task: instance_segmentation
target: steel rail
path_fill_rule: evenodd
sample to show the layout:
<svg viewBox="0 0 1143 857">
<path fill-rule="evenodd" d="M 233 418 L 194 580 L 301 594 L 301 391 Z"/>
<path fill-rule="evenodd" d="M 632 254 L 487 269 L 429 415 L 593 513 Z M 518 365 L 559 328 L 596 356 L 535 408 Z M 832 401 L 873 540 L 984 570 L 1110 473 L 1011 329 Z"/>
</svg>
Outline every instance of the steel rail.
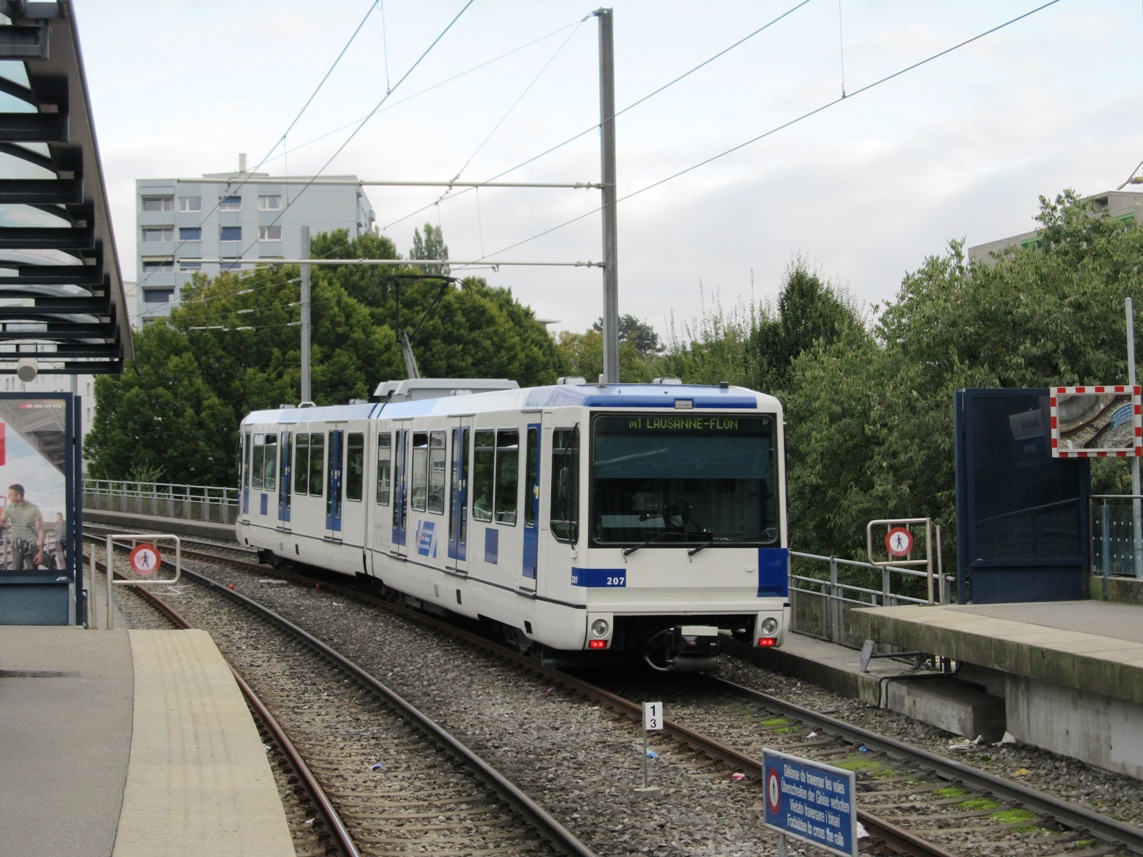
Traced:
<svg viewBox="0 0 1143 857">
<path fill-rule="evenodd" d="M 859 744 L 895 757 L 920 763 L 945 778 L 959 781 L 977 790 L 989 792 L 997 797 L 1054 819 L 1072 828 L 1084 830 L 1107 841 L 1117 843 L 1138 854 L 1143 854 L 1143 829 L 1121 823 L 1083 807 L 920 748 L 914 747 L 753 689 L 709 675 L 709 680 L 751 696 L 798 719 L 830 731 L 852 743 Z"/>
<path fill-rule="evenodd" d="M 566 673 L 540 664 L 533 659 L 481 636 L 429 615 L 364 594 L 359 590 L 339 584 L 322 582 L 332 592 L 374 604 L 423 624 L 436 628 L 537 673 L 554 684 L 559 684 L 602 704 L 637 722 L 642 722 L 642 706 Z M 668 719 L 664 719 L 664 729 L 675 741 L 746 775 L 759 783 L 762 779 L 762 762 Z M 867 831 L 897 853 L 914 857 L 960 857 L 955 854 L 912 834 L 873 814 L 859 808 L 856 815 Z M 275 570 L 276 574 L 298 582 L 313 583 L 313 579 L 287 571 Z M 265 571 L 264 567 L 238 560 L 226 560 L 232 563 Z M 241 594 L 227 591 L 229 595 L 245 599 Z M 222 585 L 207 581 L 216 587 Z"/>
<path fill-rule="evenodd" d="M 1104 840 L 1122 845 L 1137 854 L 1143 854 L 1143 829 L 1118 822 L 1088 809 L 927 751 L 903 743 L 726 680 L 710 677 L 712 681 L 753 696 L 808 723 L 817 724 L 852 742 L 901 758 L 912 759 L 950 780 L 959 780 L 970 786 L 1054 819 L 1072 828 L 1084 830 Z M 429 615 L 403 607 L 343 585 L 322 581 L 322 585 L 343 595 L 379 605 L 412 619 L 436 627 L 533 670 L 552 682 L 566 686 L 641 722 L 642 706 L 565 673 L 546 667 L 515 651 Z M 665 718 L 664 729 L 676 740 L 701 752 L 752 778 L 761 779 L 762 763 Z M 896 827 L 889 822 L 858 808 L 858 818 L 865 827 L 901 853 L 937 857 L 954 857 L 951 853 Z M 274 573 L 291 580 L 313 584 L 313 578 L 276 568 Z M 235 560 L 224 561 L 266 571 L 266 567 Z"/>
<path fill-rule="evenodd" d="M 248 597 L 197 573 L 184 570 L 183 575 L 212 588 L 226 597 L 239 601 L 251 610 L 285 629 L 380 696 L 394 709 L 413 723 L 469 768 L 506 802 L 520 812 L 538 832 L 558 849 L 576 857 L 598 857 L 585 844 L 514 784 L 421 711 L 358 665 L 290 621 Z M 266 569 L 244 561 L 205 555 L 201 558 L 255 568 Z M 361 595 L 356 590 L 344 590 L 346 595 Z M 338 817 L 336 824 L 343 831 L 344 826 Z M 298 578 L 313 583 L 312 579 Z M 409 613 L 419 618 L 421 614 Z"/>
<path fill-rule="evenodd" d="M 227 661 L 228 666 L 237 684 L 257 718 L 261 720 L 278 744 L 291 768 L 295 771 L 322 816 L 326 829 L 331 832 L 334 844 L 343 857 L 362 857 L 352 837 L 326 793 L 282 727 L 236 668 Z M 179 628 L 190 629 L 194 627 L 192 623 L 152 591 L 144 589 L 136 589 L 141 596 Z"/>
</svg>

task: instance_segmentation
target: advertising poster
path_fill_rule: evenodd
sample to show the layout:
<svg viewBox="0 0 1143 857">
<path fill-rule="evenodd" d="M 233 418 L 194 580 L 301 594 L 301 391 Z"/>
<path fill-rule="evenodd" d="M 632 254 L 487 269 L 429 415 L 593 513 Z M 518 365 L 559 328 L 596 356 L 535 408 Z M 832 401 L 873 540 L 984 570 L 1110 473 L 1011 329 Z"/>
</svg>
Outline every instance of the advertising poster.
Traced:
<svg viewBox="0 0 1143 857">
<path fill-rule="evenodd" d="M 65 575 L 67 570 L 68 518 L 67 454 L 69 433 L 67 399 L 37 398 L 0 398 L 0 547 L 0 575 Z"/>
</svg>

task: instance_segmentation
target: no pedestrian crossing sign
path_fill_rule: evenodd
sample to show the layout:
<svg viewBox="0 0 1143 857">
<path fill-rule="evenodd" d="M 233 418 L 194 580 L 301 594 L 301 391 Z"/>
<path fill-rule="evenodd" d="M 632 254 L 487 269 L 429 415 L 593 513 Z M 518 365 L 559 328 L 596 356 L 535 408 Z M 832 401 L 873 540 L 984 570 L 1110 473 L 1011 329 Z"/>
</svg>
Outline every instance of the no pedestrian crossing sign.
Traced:
<svg viewBox="0 0 1143 857">
<path fill-rule="evenodd" d="M 129 558 L 129 563 L 133 571 L 142 576 L 149 576 L 157 570 L 161 562 L 161 556 L 158 550 L 153 544 L 143 543 L 135 547 L 131 552 Z"/>
<path fill-rule="evenodd" d="M 885 540 L 885 544 L 887 551 L 891 556 L 898 557 L 904 557 L 911 553 L 913 548 L 913 537 L 911 532 L 907 529 L 903 527 L 893 527 L 887 534 Z"/>
<path fill-rule="evenodd" d="M 766 827 L 839 855 L 854 857 L 858 854 L 854 773 L 794 756 L 766 749 L 763 758 L 766 798 L 764 823 Z"/>
</svg>

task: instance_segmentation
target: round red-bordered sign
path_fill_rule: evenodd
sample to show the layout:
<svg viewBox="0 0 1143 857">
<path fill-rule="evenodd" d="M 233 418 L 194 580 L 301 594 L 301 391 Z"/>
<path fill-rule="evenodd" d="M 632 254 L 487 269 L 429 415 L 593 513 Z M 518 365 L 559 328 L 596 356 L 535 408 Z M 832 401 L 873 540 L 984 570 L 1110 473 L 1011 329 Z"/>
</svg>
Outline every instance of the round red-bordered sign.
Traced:
<svg viewBox="0 0 1143 857">
<path fill-rule="evenodd" d="M 885 539 L 885 546 L 889 555 L 897 557 L 903 557 L 911 553 L 913 546 L 913 536 L 905 527 L 894 527 L 888 532 Z"/>
<path fill-rule="evenodd" d="M 158 568 L 161 562 L 161 555 L 158 550 L 153 544 L 144 543 L 136 546 L 131 552 L 129 558 L 129 563 L 133 571 L 139 575 L 148 576 L 154 573 Z"/>
<path fill-rule="evenodd" d="M 767 774 L 766 782 L 767 802 L 771 815 L 776 815 L 779 810 L 781 797 L 780 784 L 778 773 L 776 768 L 770 768 Z"/>
</svg>

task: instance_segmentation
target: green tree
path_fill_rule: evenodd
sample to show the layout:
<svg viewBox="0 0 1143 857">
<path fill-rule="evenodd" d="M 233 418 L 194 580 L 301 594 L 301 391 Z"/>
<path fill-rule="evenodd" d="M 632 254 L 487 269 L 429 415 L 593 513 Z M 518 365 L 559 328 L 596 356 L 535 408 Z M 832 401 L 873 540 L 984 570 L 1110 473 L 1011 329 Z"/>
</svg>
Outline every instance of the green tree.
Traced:
<svg viewBox="0 0 1143 857">
<path fill-rule="evenodd" d="M 660 344 L 658 335 L 650 325 L 634 316 L 626 313 L 618 319 L 617 339 L 619 343 L 630 343 L 641 356 L 659 355 L 665 348 Z M 593 325 L 592 329 L 602 335 L 603 329 L 603 319 L 599 318 Z"/>
<path fill-rule="evenodd" d="M 824 282 L 817 273 L 811 272 L 804 258 L 798 256 L 786 270 L 784 285 L 779 294 L 776 313 L 761 318 L 758 326 L 751 332 L 750 347 L 758 353 L 759 385 L 778 393 L 789 388 L 792 362 L 801 354 L 820 342 L 830 343 L 853 333 L 859 333 L 864 326 L 861 312 L 853 299 L 837 286 Z"/>
<path fill-rule="evenodd" d="M 275 266 L 240 275 L 227 272 L 212 280 L 196 277 L 166 321 L 153 323 L 136 335 L 135 356 L 122 375 L 99 378 L 96 387 L 96 413 L 86 446 L 95 478 L 125 478 L 142 468 L 161 473 L 163 481 L 197 484 L 233 483 L 238 423 L 247 412 L 300 399 L 300 273 L 297 266 Z M 510 292 L 474 279 L 455 289 L 447 280 L 409 279 L 394 287 L 394 275 L 417 273 L 407 266 L 315 265 L 311 269 L 311 396 L 320 405 L 368 398 L 381 381 L 406 377 L 395 331 L 398 304 L 403 317 L 425 321 L 414 344 L 423 374 L 441 377 L 508 377 L 526 385 L 553 382 L 563 367 L 554 342 L 528 308 L 515 303 Z M 317 236 L 311 243 L 312 258 L 399 259 L 390 240 L 369 234 L 350 242 L 344 231 Z"/>
<path fill-rule="evenodd" d="M 413 244 L 409 256 L 410 260 L 449 260 L 448 247 L 444 242 L 442 229 L 426 222 L 423 238 L 420 229 L 414 229 Z M 418 266 L 421 271 L 426 274 L 445 275 L 450 274 L 450 267 L 446 264 L 422 265 Z"/>
<path fill-rule="evenodd" d="M 556 341 L 558 350 L 566 370 L 563 374 L 582 377 L 592 383 L 603 374 L 603 336 L 601 330 L 593 329 L 582 333 L 564 331 L 559 333 Z M 619 345 L 620 379 L 627 383 L 646 383 L 661 375 L 661 361 L 658 354 L 641 352 L 635 342 L 620 340 Z"/>
<path fill-rule="evenodd" d="M 953 394 L 964 387 L 1027 387 L 1122 382 L 1126 381 L 1124 300 L 1137 286 L 1137 272 L 1143 259 L 1143 226 L 1095 215 L 1069 191 L 1051 201 L 1041 199 L 1040 240 L 1032 246 L 1008 250 L 987 263 L 969 263 L 959 241 L 905 277 L 895 301 L 883 306 L 871 339 L 850 335 L 818 345 L 795 359 L 787 402 L 791 539 L 803 551 L 854 557 L 864 554 L 866 522 L 874 518 L 931 516 L 942 528 L 946 558 L 955 550 L 955 490 L 953 436 Z"/>
<path fill-rule="evenodd" d="M 703 313 L 698 319 L 680 323 L 672 315 L 669 327 L 666 350 L 662 360 L 663 374 L 680 378 L 686 383 L 715 384 L 723 382 L 757 388 L 760 375 L 758 354 L 748 346 L 752 336 L 770 315 L 765 305 L 740 304 L 728 310 L 724 309 L 717 291 L 709 308 L 700 283 Z"/>
<path fill-rule="evenodd" d="M 232 412 L 203 379 L 187 339 L 165 325 L 152 324 L 135 335 L 136 359 L 129 362 L 121 376 L 101 376 L 96 380 L 95 393 L 98 408 L 85 444 L 85 454 L 93 461 L 89 473 L 95 478 L 128 478 L 147 471 L 158 481 L 191 484 L 227 484 L 231 482 L 233 447 L 215 443 L 220 435 L 231 437 L 233 432 L 219 431 L 219 426 L 232 424 Z"/>
</svg>

